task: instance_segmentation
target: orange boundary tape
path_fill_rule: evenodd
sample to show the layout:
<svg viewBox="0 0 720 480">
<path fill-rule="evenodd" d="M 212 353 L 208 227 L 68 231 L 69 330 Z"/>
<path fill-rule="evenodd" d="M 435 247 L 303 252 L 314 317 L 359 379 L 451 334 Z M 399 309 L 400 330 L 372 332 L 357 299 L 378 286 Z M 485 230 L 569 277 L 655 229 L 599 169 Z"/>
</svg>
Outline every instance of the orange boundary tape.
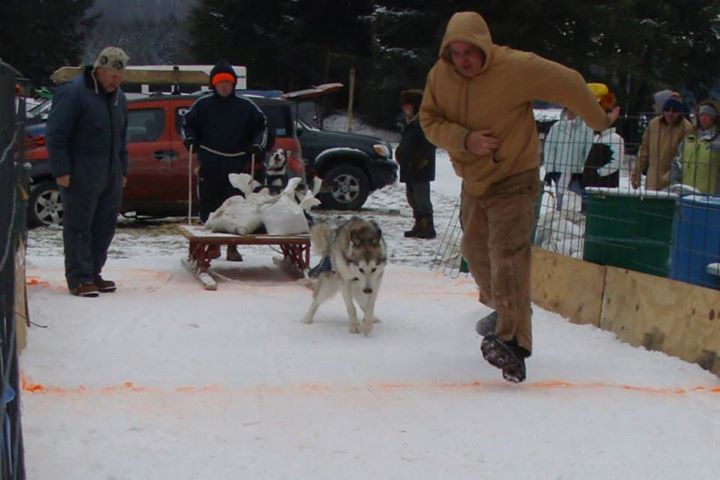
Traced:
<svg viewBox="0 0 720 480">
<path fill-rule="evenodd" d="M 482 381 L 454 383 L 390 383 L 370 384 L 363 386 L 347 385 L 303 384 L 280 386 L 259 385 L 255 387 L 249 387 L 254 391 L 264 391 L 276 393 L 305 393 L 336 394 L 352 391 L 368 390 L 385 393 L 413 390 L 476 390 L 502 387 L 549 390 L 559 389 L 572 390 L 622 390 L 646 394 L 679 396 L 692 393 L 713 394 L 720 394 L 720 386 L 666 387 L 653 387 L 599 382 L 589 383 L 580 383 L 557 380 L 532 382 L 516 385 L 500 381 Z M 57 394 L 61 395 L 85 393 L 123 393 L 127 392 L 144 393 L 173 392 L 184 393 L 222 393 L 228 390 L 221 386 L 181 386 L 168 389 L 146 386 L 138 386 L 131 382 L 102 387 L 87 387 L 83 385 L 69 388 L 43 385 L 34 383 L 26 376 L 22 374 L 21 379 L 22 391 L 33 394 Z"/>
</svg>

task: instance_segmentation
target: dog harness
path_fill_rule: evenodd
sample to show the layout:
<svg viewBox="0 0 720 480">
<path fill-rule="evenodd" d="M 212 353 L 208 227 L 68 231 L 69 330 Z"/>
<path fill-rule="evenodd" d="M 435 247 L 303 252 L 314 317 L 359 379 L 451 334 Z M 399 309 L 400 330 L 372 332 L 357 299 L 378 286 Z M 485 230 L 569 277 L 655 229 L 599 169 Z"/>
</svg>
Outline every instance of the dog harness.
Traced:
<svg viewBox="0 0 720 480">
<path fill-rule="evenodd" d="M 318 264 L 312 268 L 308 270 L 308 276 L 311 278 L 316 278 L 321 274 L 327 272 L 333 272 L 332 263 L 329 255 L 322 258 Z"/>
</svg>

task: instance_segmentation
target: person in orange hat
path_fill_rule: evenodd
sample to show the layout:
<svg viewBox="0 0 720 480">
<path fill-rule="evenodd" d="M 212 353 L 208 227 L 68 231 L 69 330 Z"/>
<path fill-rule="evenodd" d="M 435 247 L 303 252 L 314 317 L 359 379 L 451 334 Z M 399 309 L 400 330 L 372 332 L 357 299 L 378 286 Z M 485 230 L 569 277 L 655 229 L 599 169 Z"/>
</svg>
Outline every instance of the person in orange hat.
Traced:
<svg viewBox="0 0 720 480">
<path fill-rule="evenodd" d="M 199 216 L 203 222 L 228 198 L 242 193 L 230 184 L 228 177 L 229 173 L 250 173 L 253 156 L 259 156 L 268 145 L 267 121 L 259 107 L 249 99 L 235 94 L 237 76 L 231 65 L 225 61 L 219 61 L 210 72 L 211 93 L 200 98 L 189 109 L 184 118 L 182 131 L 184 143 L 188 149 L 191 145 L 198 156 L 199 164 Z M 242 257 L 234 246 L 228 246 L 227 259 L 231 261 L 241 261 Z M 220 256 L 219 248 L 210 255 Z"/>
</svg>

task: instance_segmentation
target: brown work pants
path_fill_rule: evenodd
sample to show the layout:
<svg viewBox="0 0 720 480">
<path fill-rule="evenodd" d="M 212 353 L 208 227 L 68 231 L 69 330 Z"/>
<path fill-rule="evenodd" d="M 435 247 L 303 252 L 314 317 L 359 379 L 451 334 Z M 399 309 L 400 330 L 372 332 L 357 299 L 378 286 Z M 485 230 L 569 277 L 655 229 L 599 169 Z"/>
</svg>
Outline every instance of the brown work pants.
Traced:
<svg viewBox="0 0 720 480">
<path fill-rule="evenodd" d="M 534 222 L 536 202 L 539 190 L 539 171 L 534 169 L 509 177 L 491 186 L 486 193 L 480 196 L 473 196 L 462 191 L 460 219 L 463 230 L 461 251 L 480 290 L 480 301 L 498 312 L 496 335 L 505 340 L 516 339 L 518 345 L 532 352 L 531 311 L 531 234 Z"/>
</svg>

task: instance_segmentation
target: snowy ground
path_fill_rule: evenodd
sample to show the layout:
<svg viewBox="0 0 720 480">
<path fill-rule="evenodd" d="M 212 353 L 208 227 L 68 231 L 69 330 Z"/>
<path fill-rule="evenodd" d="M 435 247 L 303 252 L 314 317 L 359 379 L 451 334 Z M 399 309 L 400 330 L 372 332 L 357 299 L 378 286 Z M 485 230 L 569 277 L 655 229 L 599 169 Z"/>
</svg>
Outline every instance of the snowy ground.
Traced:
<svg viewBox="0 0 720 480">
<path fill-rule="evenodd" d="M 24 379 L 23 416 L 28 479 L 117 480 L 134 479 L 439 479 L 513 478 L 552 479 L 715 479 L 720 471 L 720 380 L 698 367 L 668 356 L 623 344 L 606 332 L 570 323 L 535 306 L 535 353 L 528 363 L 528 382 L 511 386 L 482 360 L 473 324 L 489 310 L 477 303 L 474 285 L 467 278 L 448 278 L 428 269 L 440 241 L 407 240 L 401 234 L 412 223 L 401 185 L 374 193 L 361 215 L 374 218 L 383 228 L 390 250 L 390 264 L 376 310 L 382 321 L 368 338 L 348 333 L 341 299 L 322 306 L 312 326 L 299 322 L 311 293 L 272 263 L 277 253 L 266 247 L 243 248 L 243 264 L 216 263 L 223 277 L 216 292 L 206 292 L 179 264 L 187 244 L 170 222 L 139 223 L 124 221 L 119 229 L 105 274 L 119 283 L 119 291 L 90 300 L 69 296 L 64 288 L 60 233 L 56 230 L 31 231 L 27 272 L 37 283 L 29 288 L 32 329 L 21 362 Z M 443 155 L 433 193 L 439 231 L 449 223 L 460 187 Z M 332 220 L 346 214 L 326 211 L 317 215 Z"/>
</svg>

